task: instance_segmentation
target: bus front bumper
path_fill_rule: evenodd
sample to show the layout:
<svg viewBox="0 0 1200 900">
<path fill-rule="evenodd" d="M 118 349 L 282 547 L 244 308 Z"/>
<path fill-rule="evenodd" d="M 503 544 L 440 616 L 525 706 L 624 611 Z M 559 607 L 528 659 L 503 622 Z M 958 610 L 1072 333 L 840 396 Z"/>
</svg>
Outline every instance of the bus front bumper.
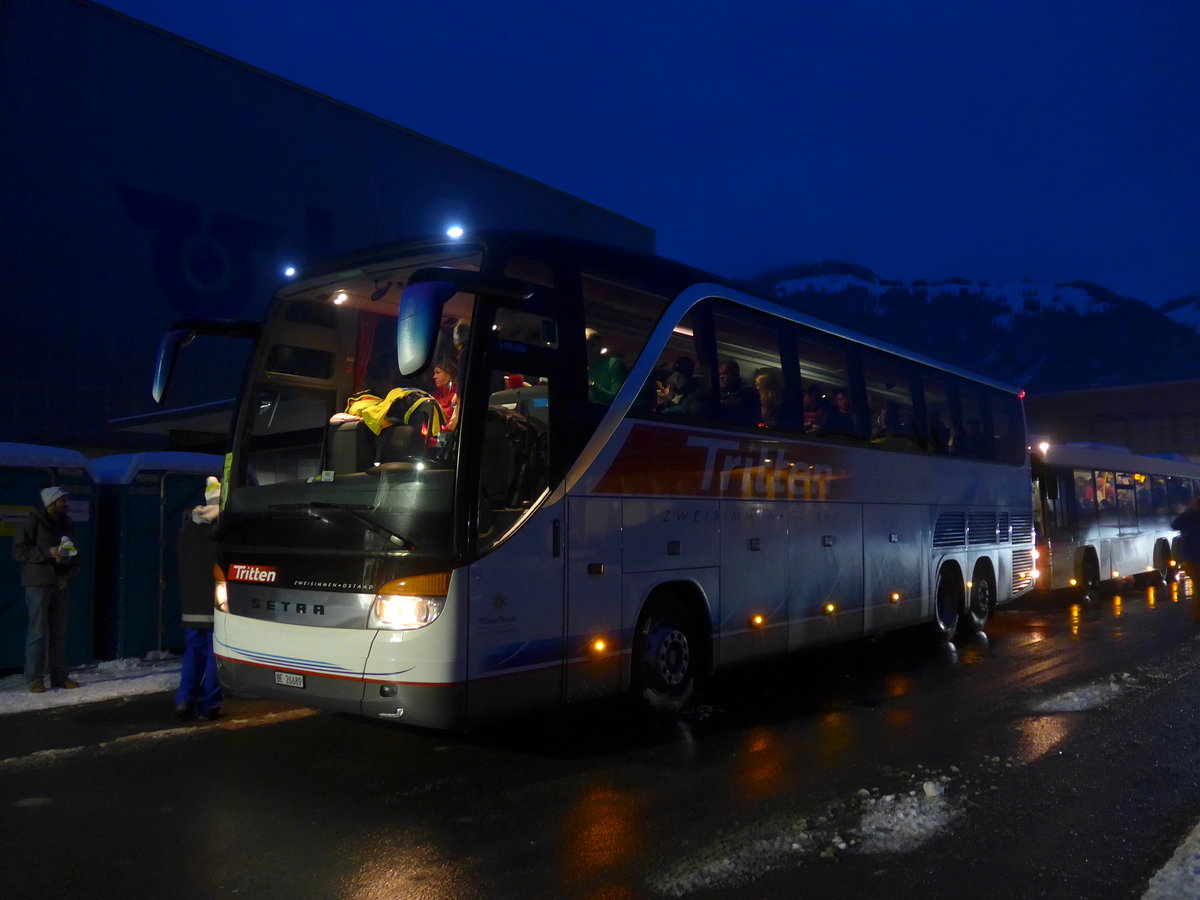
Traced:
<svg viewBox="0 0 1200 900">
<path fill-rule="evenodd" d="M 458 729 L 465 726 L 466 684 L 380 683 L 361 679 L 282 671 L 217 655 L 217 667 L 222 686 L 232 695 L 277 699 L 334 711 L 380 719 L 416 726 L 440 729 Z"/>
</svg>

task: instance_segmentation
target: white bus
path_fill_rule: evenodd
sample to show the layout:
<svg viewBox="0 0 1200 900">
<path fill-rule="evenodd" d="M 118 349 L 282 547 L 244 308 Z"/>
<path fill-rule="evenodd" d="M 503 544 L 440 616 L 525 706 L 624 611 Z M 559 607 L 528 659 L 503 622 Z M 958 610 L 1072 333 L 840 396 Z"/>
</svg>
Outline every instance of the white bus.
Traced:
<svg viewBox="0 0 1200 900">
<path fill-rule="evenodd" d="M 1039 554 L 1037 588 L 1048 591 L 1067 590 L 1089 598 L 1114 582 L 1129 578 L 1164 583 L 1176 572 L 1175 547 L 1178 536 L 1169 523 L 1200 490 L 1200 464 L 1179 458 L 1135 455 L 1126 448 L 1100 444 L 1054 444 L 1042 441 L 1035 449 L 1032 463 Z"/>
<path fill-rule="evenodd" d="M 449 728 L 566 702 L 629 692 L 650 708 L 673 711 L 685 704 L 698 678 L 735 664 L 922 623 L 947 638 L 981 629 L 995 609 L 1033 586 L 1033 528 L 1024 416 L 1018 391 L 836 328 L 662 259 L 558 237 L 492 233 L 396 246 L 302 273 L 280 290 L 258 342 L 231 441 L 223 503 L 215 644 L 223 684 L 234 693 L 272 696 L 417 725 Z M 197 332 L 251 334 L 250 327 L 191 321 L 164 338 L 155 387 L 161 397 L 178 347 Z"/>
</svg>

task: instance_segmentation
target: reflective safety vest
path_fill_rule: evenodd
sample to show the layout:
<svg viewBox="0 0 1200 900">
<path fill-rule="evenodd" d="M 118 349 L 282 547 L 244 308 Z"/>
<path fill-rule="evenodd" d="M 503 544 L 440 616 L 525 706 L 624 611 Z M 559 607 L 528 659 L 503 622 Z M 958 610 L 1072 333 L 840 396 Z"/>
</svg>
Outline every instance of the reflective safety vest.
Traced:
<svg viewBox="0 0 1200 900">
<path fill-rule="evenodd" d="M 429 438 L 435 438 L 443 426 L 443 414 L 440 406 L 431 394 L 418 389 L 401 387 L 393 389 L 382 399 L 368 391 L 362 391 L 349 397 L 345 413 L 360 417 L 371 431 L 378 435 L 385 428 L 395 424 L 428 424 L 422 431 Z"/>
</svg>

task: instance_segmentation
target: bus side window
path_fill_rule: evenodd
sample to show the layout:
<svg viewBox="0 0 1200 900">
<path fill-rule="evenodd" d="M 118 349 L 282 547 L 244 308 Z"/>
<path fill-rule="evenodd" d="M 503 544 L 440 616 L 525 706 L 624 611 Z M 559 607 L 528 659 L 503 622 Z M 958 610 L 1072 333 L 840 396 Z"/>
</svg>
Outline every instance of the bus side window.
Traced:
<svg viewBox="0 0 1200 900">
<path fill-rule="evenodd" d="M 707 389 L 695 363 L 698 356 L 696 342 L 694 338 L 693 317 L 689 311 L 669 339 L 658 363 L 649 375 L 639 394 L 634 406 L 636 412 L 662 417 L 669 420 L 692 420 L 709 418 L 709 409 Z"/>
<path fill-rule="evenodd" d="M 961 425 L 952 438 L 951 451 L 953 455 L 982 459 L 991 459 L 995 457 L 994 438 L 990 426 L 990 416 L 986 404 L 986 398 L 979 389 L 960 383 L 959 389 Z"/>
<path fill-rule="evenodd" d="M 618 276 L 585 270 L 581 274 L 581 284 L 585 331 L 588 402 L 599 407 L 609 406 L 625 379 L 629 369 L 640 355 L 651 331 L 668 303 L 667 297 L 633 285 Z M 635 403 L 635 409 L 645 410 L 648 406 L 643 392 Z"/>
<path fill-rule="evenodd" d="M 532 386 L 523 378 L 521 387 L 507 387 L 491 395 L 484 425 L 482 456 L 483 460 L 479 482 L 479 549 L 486 549 L 500 539 L 549 486 L 549 444 L 547 424 L 549 420 L 549 384 L 540 378 Z M 504 372 L 492 372 L 493 383 L 508 384 Z"/>
<path fill-rule="evenodd" d="M 922 378 L 925 413 L 925 432 L 926 448 L 932 453 L 949 454 L 954 429 L 949 392 L 945 377 L 928 373 Z"/>
<path fill-rule="evenodd" d="M 1001 462 L 1020 463 L 1025 460 L 1026 439 L 1022 423 L 1020 400 L 1015 396 L 1005 393 L 995 392 L 989 398 L 992 428 L 995 444 L 995 458 Z"/>
<path fill-rule="evenodd" d="M 736 427 L 778 428 L 793 418 L 788 411 L 791 404 L 785 390 L 784 371 L 780 354 L 781 323 L 758 313 L 738 309 L 729 304 L 715 303 L 713 307 L 713 328 L 717 344 L 719 417 L 723 424 Z"/>
<path fill-rule="evenodd" d="M 801 379 L 803 428 L 805 434 L 817 437 L 829 436 L 856 437 L 862 434 L 861 422 L 857 421 L 850 391 L 852 381 L 846 346 L 838 339 L 806 328 L 796 340 Z"/>
<path fill-rule="evenodd" d="M 1115 481 L 1113 473 L 1108 471 L 1097 471 L 1095 475 L 1097 508 L 1098 508 L 1098 521 L 1101 526 L 1117 526 L 1117 502 Z"/>
<path fill-rule="evenodd" d="M 867 351 L 864 355 L 863 371 L 869 409 L 872 413 L 870 440 L 878 446 L 901 450 L 920 450 L 921 446 L 915 426 L 911 372 L 900 361 Z"/>
<path fill-rule="evenodd" d="M 1076 518 L 1081 530 L 1085 532 L 1095 524 L 1098 518 L 1095 482 L 1092 471 L 1076 469 L 1074 473 L 1074 494 Z"/>
</svg>

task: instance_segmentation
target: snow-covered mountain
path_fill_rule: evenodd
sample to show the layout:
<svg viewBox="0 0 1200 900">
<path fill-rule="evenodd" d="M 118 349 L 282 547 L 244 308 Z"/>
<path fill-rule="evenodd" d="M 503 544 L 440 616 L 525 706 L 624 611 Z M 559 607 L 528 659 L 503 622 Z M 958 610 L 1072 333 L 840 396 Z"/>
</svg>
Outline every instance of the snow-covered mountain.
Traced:
<svg viewBox="0 0 1200 900">
<path fill-rule="evenodd" d="M 1156 307 L 1088 282 L 1041 284 L 1026 280 L 1008 283 L 972 282 L 962 278 L 904 281 L 882 278 L 859 265 L 830 261 L 770 271 L 744 282 L 745 289 L 805 312 L 1007 381 L 1043 391 L 1200 378 L 1200 295 Z"/>
<path fill-rule="evenodd" d="M 1158 308 L 1173 321 L 1200 331 L 1200 295 L 1192 295 L 1167 302 Z"/>
</svg>

